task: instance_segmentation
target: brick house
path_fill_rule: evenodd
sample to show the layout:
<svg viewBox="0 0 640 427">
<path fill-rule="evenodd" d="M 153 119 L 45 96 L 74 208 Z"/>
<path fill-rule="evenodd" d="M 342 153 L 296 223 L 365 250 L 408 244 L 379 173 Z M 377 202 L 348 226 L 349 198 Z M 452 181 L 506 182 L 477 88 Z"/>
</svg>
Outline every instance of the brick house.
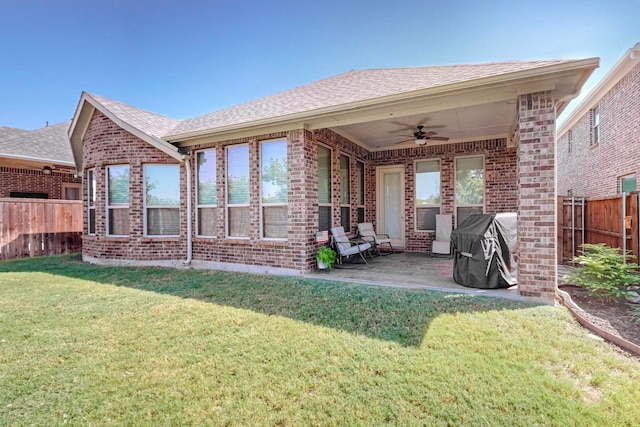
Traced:
<svg viewBox="0 0 640 427">
<path fill-rule="evenodd" d="M 69 132 L 77 167 L 84 177 L 83 196 L 86 211 L 83 241 L 83 259 L 106 264 L 177 265 L 266 273 L 301 274 L 315 269 L 316 233 L 339 224 L 352 233 L 361 220 L 373 222 L 378 231 L 390 234 L 395 246 L 410 251 L 428 251 L 435 213 L 453 213 L 456 222 L 475 212 L 518 212 L 519 293 L 551 300 L 556 292 L 555 178 L 555 119 L 597 66 L 598 58 L 584 59 L 492 63 L 488 64 L 352 71 L 277 94 L 180 122 L 89 93 L 82 93 Z"/>
<path fill-rule="evenodd" d="M 81 178 L 75 175 L 75 165 L 67 133 L 70 121 L 31 131 L 7 127 L 0 127 L 0 198 L 13 197 L 18 197 L 79 200 L 81 195 Z"/>
<path fill-rule="evenodd" d="M 637 190 L 636 177 L 640 175 L 640 42 L 624 53 L 617 63 L 563 122 L 557 132 L 558 184 L 558 195 L 595 198 L 614 197 L 624 191 L 633 191 Z"/>
</svg>

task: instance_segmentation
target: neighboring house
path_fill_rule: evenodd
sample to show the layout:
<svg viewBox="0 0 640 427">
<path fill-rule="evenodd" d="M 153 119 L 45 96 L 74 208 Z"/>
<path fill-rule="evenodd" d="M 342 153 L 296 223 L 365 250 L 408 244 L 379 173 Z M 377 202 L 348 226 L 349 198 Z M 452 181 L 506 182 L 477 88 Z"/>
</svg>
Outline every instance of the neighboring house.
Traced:
<svg viewBox="0 0 640 427">
<path fill-rule="evenodd" d="M 634 191 L 638 189 L 636 182 L 640 172 L 640 42 L 626 52 L 617 63 L 566 119 L 558 129 L 558 144 L 557 148 L 558 166 L 558 195 L 595 198 L 614 197 L 624 191 Z"/>
<path fill-rule="evenodd" d="M 82 93 L 69 132 L 78 172 L 84 177 L 83 198 L 86 212 L 83 241 L 83 260 L 107 264 L 178 265 L 184 262 L 199 267 L 267 273 L 298 274 L 313 271 L 318 248 L 317 233 L 341 224 L 352 233 L 360 221 L 374 222 L 378 232 L 390 234 L 394 248 L 427 252 L 436 213 L 452 213 L 457 223 L 470 214 L 481 212 L 518 212 L 519 293 L 551 300 L 556 290 L 555 143 L 556 118 L 598 65 L 598 58 L 494 63 L 487 64 L 352 71 L 267 97 L 180 122 L 89 93 Z M 417 125 L 425 125 L 424 133 L 418 133 Z"/>
<path fill-rule="evenodd" d="M 75 165 L 67 133 L 70 122 L 66 122 L 31 131 L 6 127 L 0 127 L 0 198 L 9 197 L 56 199 L 72 199 L 79 200 L 81 195 L 81 177 L 75 177 Z"/>
</svg>

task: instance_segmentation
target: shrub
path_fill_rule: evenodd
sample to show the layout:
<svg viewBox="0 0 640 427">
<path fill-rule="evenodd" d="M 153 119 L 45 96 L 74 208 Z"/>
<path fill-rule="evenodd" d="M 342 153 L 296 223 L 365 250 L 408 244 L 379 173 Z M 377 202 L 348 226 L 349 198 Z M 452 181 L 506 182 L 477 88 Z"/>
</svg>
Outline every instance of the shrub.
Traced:
<svg viewBox="0 0 640 427">
<path fill-rule="evenodd" d="M 579 264 L 582 268 L 576 268 L 567 276 L 566 280 L 586 288 L 591 294 L 604 301 L 616 300 L 626 294 L 626 286 L 640 281 L 640 276 L 636 270 L 639 265 L 625 261 L 633 256 L 628 253 L 622 254 L 620 248 L 611 248 L 603 244 L 582 244 L 582 255 L 574 257 L 573 262 Z"/>
</svg>

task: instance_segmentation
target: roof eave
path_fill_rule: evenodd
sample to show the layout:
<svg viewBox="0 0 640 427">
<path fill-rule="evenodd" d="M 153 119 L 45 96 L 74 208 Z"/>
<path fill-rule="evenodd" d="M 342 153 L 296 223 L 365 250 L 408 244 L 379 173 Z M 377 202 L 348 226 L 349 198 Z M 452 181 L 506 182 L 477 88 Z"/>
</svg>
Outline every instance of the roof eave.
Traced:
<svg viewBox="0 0 640 427">
<path fill-rule="evenodd" d="M 178 152 L 178 148 L 166 141 L 157 137 L 144 132 L 121 119 L 88 93 L 83 91 L 74 115 L 68 132 L 77 171 L 82 171 L 82 163 L 83 140 L 93 113 L 97 109 L 120 127 L 168 155 L 179 161 L 183 161 L 185 156 Z"/>
<path fill-rule="evenodd" d="M 627 50 L 613 67 L 569 115 L 558 129 L 557 134 L 558 138 L 565 133 L 578 122 L 578 120 L 597 104 L 602 97 L 607 93 L 634 67 L 640 62 L 640 43 L 636 43 L 633 47 Z"/>
<path fill-rule="evenodd" d="M 581 72 L 580 83 L 574 92 L 578 90 L 588 77 L 599 64 L 599 58 L 589 58 L 581 60 L 570 61 L 531 69 L 492 76 L 407 92 L 380 97 L 318 109 L 258 120 L 235 123 L 231 125 L 169 135 L 163 137 L 167 140 L 175 143 L 241 131 L 249 127 L 256 129 L 271 127 L 278 124 L 295 123 L 302 123 L 306 121 L 356 110 L 362 110 L 375 107 L 381 104 L 395 104 L 422 99 L 427 100 L 434 97 L 440 97 L 480 88 L 506 86 L 528 81 L 534 79 L 539 81 L 554 79 L 558 76 Z"/>
</svg>

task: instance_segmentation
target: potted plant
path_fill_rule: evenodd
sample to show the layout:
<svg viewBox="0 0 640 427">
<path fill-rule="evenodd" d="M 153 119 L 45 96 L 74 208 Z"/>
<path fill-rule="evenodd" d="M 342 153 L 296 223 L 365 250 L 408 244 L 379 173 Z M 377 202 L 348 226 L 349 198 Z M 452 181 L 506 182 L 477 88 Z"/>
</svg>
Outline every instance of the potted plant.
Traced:
<svg viewBox="0 0 640 427">
<path fill-rule="evenodd" d="M 316 257 L 316 260 L 318 264 L 318 268 L 322 270 L 327 269 L 331 269 L 336 261 L 336 252 L 328 247 L 324 246 L 320 248 Z"/>
</svg>

